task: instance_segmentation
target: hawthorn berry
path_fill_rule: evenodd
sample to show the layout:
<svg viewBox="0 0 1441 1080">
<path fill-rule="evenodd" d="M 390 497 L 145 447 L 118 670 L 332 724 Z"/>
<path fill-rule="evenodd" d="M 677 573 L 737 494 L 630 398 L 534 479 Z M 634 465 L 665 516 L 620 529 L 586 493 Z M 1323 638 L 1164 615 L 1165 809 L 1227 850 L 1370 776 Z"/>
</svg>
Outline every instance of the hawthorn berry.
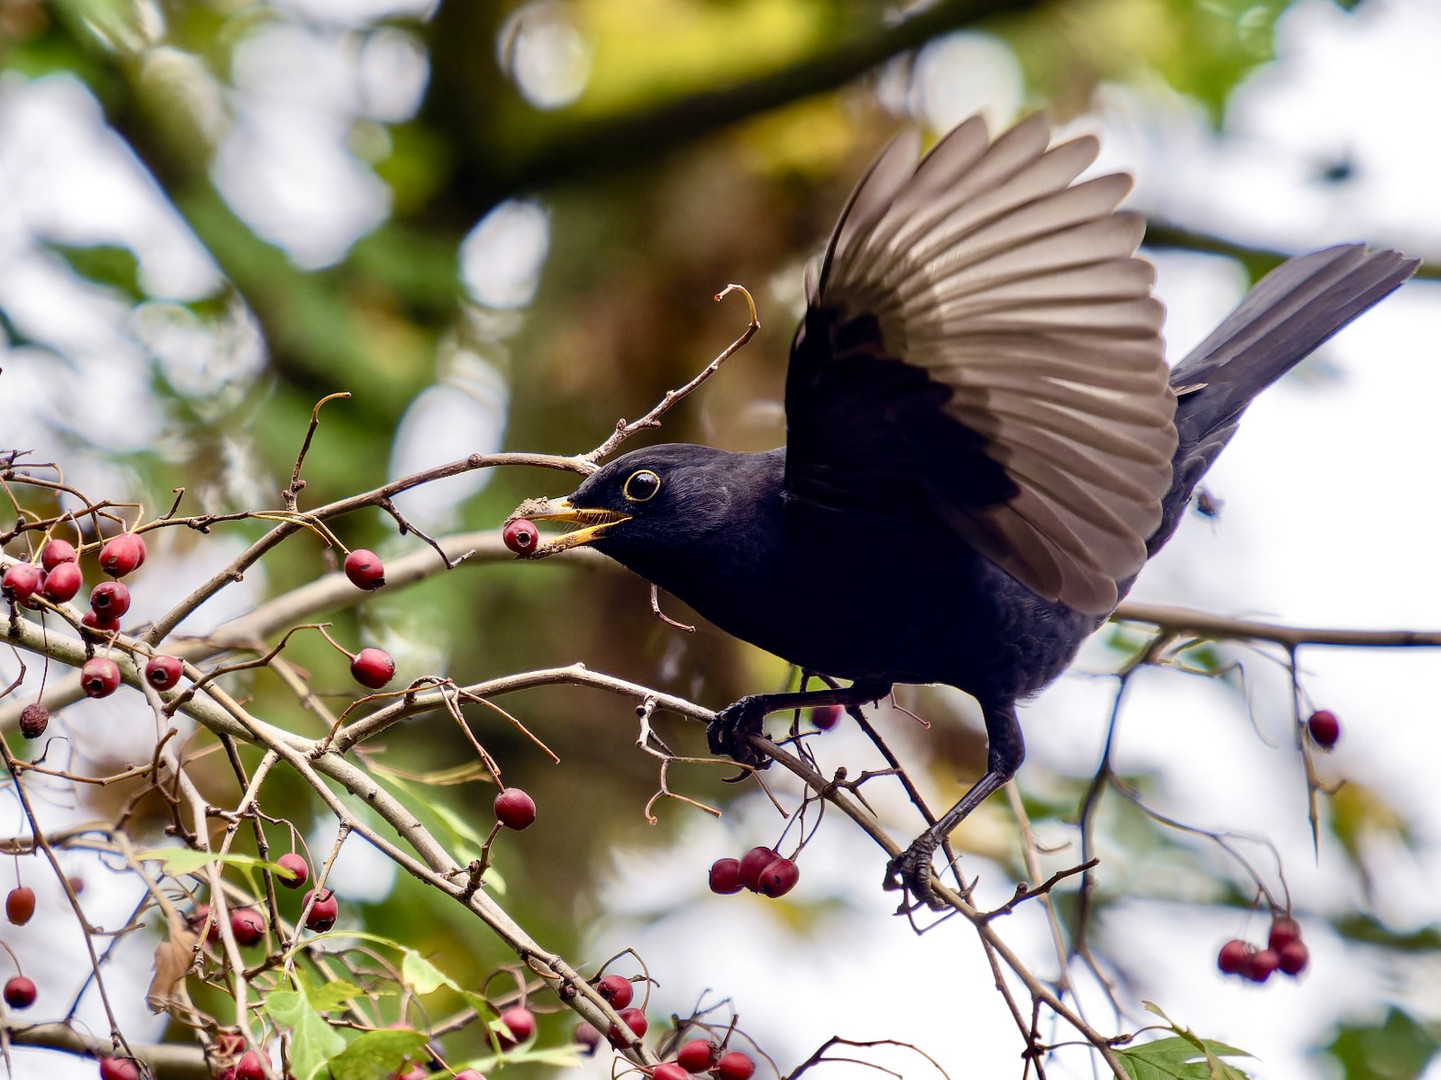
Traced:
<svg viewBox="0 0 1441 1080">
<path fill-rule="evenodd" d="M 100 566 L 105 573 L 117 578 L 125 576 L 138 568 L 144 563 L 146 555 L 146 546 L 144 540 L 136 533 L 123 533 L 107 541 L 102 548 L 99 557 Z"/>
<path fill-rule="evenodd" d="M 84 613 L 81 619 L 82 627 L 98 635 L 111 633 L 120 630 L 120 625 L 118 619 L 100 616 L 93 609 Z"/>
<path fill-rule="evenodd" d="M 99 1062 L 99 1073 L 101 1080 L 141 1080 L 141 1073 L 138 1067 L 132 1059 L 115 1057 L 100 1057 Z"/>
<path fill-rule="evenodd" d="M 246 1048 L 245 1039 L 237 1032 L 220 1031 L 215 1038 L 216 1054 L 222 1058 L 232 1058 L 244 1052 Z"/>
<path fill-rule="evenodd" d="M 811 722 L 818 729 L 824 731 L 833 729 L 838 723 L 842 713 L 842 708 L 838 705 L 826 705 L 813 708 L 810 715 Z"/>
<path fill-rule="evenodd" d="M 392 657 L 383 650 L 371 647 L 363 649 L 352 658 L 350 666 L 351 673 L 357 682 L 371 689 L 382 689 L 395 675 L 395 663 Z"/>
<path fill-rule="evenodd" d="M 1264 983 L 1280 965 L 1280 957 L 1276 951 L 1268 948 L 1256 952 L 1250 959 L 1249 969 L 1242 973 L 1246 978 L 1257 983 Z"/>
<path fill-rule="evenodd" d="M 1300 940 L 1301 936 L 1299 924 L 1292 918 L 1285 916 L 1277 916 L 1273 921 L 1270 928 L 1268 938 L 1268 947 L 1279 952 L 1288 944 Z"/>
<path fill-rule="evenodd" d="M 50 572 L 60 565 L 76 563 L 78 558 L 76 550 L 72 544 L 65 540 L 56 538 L 48 541 L 41 550 L 41 566 L 45 571 Z"/>
<path fill-rule="evenodd" d="M 485 1080 L 484 1076 L 476 1070 L 467 1068 L 454 1074 L 455 1080 Z"/>
<path fill-rule="evenodd" d="M 96 656 L 86 661 L 81 670 L 82 689 L 87 696 L 93 698 L 103 698 L 113 693 L 120 683 L 121 679 L 118 665 L 108 657 Z"/>
<path fill-rule="evenodd" d="M 263 938 L 265 931 L 265 921 L 259 912 L 251 908 L 244 908 L 230 911 L 230 923 L 233 935 L 238 944 L 245 946 L 256 944 Z"/>
<path fill-rule="evenodd" d="M 209 918 L 211 909 L 209 904 L 199 904 L 189 919 L 190 926 L 197 932 L 209 921 L 209 925 L 206 931 L 206 939 L 210 944 L 219 941 L 219 929 L 217 920 Z"/>
<path fill-rule="evenodd" d="M 721 1056 L 712 1071 L 717 1080 L 749 1080 L 755 1070 L 754 1060 L 746 1054 L 738 1051 L 732 1051 Z"/>
<path fill-rule="evenodd" d="M 1307 719 L 1307 729 L 1311 739 L 1321 750 L 1331 750 L 1336 744 L 1340 735 L 1339 721 L 1333 712 L 1326 710 L 1317 710 Z"/>
<path fill-rule="evenodd" d="M 656 1065 L 651 1074 L 653 1080 L 690 1080 L 690 1073 L 677 1063 L 669 1062 Z"/>
<path fill-rule="evenodd" d="M 1239 939 L 1232 939 L 1224 944 L 1219 953 L 1217 962 L 1219 970 L 1226 974 L 1244 975 L 1250 965 L 1250 961 L 1255 952 L 1254 946 Z"/>
<path fill-rule="evenodd" d="M 709 871 L 709 887 L 712 892 L 722 895 L 737 893 L 743 888 L 740 878 L 740 861 L 733 858 L 720 858 L 712 864 Z"/>
<path fill-rule="evenodd" d="M 629 1005 L 633 999 L 633 985 L 628 978 L 617 975 L 607 975 L 600 979 L 596 986 L 597 993 L 615 1009 L 620 1009 Z"/>
<path fill-rule="evenodd" d="M 83 583 L 83 575 L 78 565 L 73 562 L 65 562 L 46 572 L 40 594 L 53 603 L 64 603 L 74 598 Z"/>
<path fill-rule="evenodd" d="M 8 568 L 0 578 L 0 593 L 7 600 L 13 603 L 26 601 L 42 587 L 42 574 L 40 568 L 28 563 L 16 563 Z"/>
<path fill-rule="evenodd" d="M 532 798 L 522 789 L 515 787 L 508 787 L 501 790 L 495 797 L 493 807 L 497 819 L 503 826 L 515 830 L 525 829 L 536 820 L 536 806 Z"/>
<path fill-rule="evenodd" d="M 90 598 L 90 607 L 100 617 L 118 620 L 130 609 L 131 599 L 127 586 L 118 581 L 106 581 L 97 585 L 92 591 Z"/>
<path fill-rule="evenodd" d="M 36 905 L 35 892 L 29 887 L 21 885 L 10 890 L 6 897 L 5 904 L 6 917 L 12 925 L 24 925 L 32 918 Z"/>
<path fill-rule="evenodd" d="M 750 849 L 739 861 L 739 879 L 741 884 L 751 891 L 759 891 L 760 875 L 770 864 L 780 858 L 779 853 L 768 847 L 760 846 Z"/>
<path fill-rule="evenodd" d="M 373 552 L 367 549 L 355 549 L 348 554 L 344 561 L 344 573 L 353 584 L 364 590 L 375 590 L 385 585 L 384 566 L 380 558 Z"/>
<path fill-rule="evenodd" d="M 757 891 L 770 898 L 777 898 L 783 896 L 793 889 L 799 880 L 799 868 L 791 859 L 777 858 L 766 866 L 759 876 Z"/>
<path fill-rule="evenodd" d="M 19 730 L 24 738 L 33 739 L 40 737 L 47 728 L 50 714 L 46 707 L 38 703 L 31 703 L 23 708 L 19 717 Z"/>
<path fill-rule="evenodd" d="M 257 1051 L 247 1050 L 240 1058 L 234 1067 L 235 1080 L 264 1080 L 264 1069 Z"/>
<path fill-rule="evenodd" d="M 580 1022 L 574 1030 L 574 1040 L 582 1049 L 583 1053 L 589 1055 L 594 1054 L 598 1048 L 601 1038 L 600 1031 L 588 1022 Z"/>
<path fill-rule="evenodd" d="M 709 1071 L 716 1062 L 718 1055 L 718 1047 L 711 1041 L 704 1039 L 696 1039 L 688 1042 L 681 1046 L 677 1055 L 677 1063 L 689 1073 L 699 1073 Z"/>
<path fill-rule="evenodd" d="M 638 1008 L 631 1007 L 619 1011 L 619 1017 L 631 1034 L 629 1038 L 613 1024 L 607 1036 L 612 1044 L 618 1046 L 628 1045 L 635 1039 L 643 1038 L 648 1028 L 648 1022 L 643 1011 Z"/>
<path fill-rule="evenodd" d="M 280 856 L 277 860 L 277 865 L 289 873 L 281 873 L 276 875 L 278 881 L 284 888 L 297 889 L 303 887 L 309 879 L 309 868 L 304 857 L 295 852 L 288 852 Z"/>
<path fill-rule="evenodd" d="M 499 1019 L 509 1031 L 509 1036 L 500 1030 L 496 1032 L 497 1040 L 502 1050 L 507 1050 L 530 1040 L 536 1032 L 536 1023 L 534 1015 L 530 1010 L 522 1006 L 515 1006 L 502 1012 Z"/>
<path fill-rule="evenodd" d="M 3 998 L 6 1004 L 12 1008 L 19 1009 L 27 1008 L 35 1002 L 37 994 L 35 983 L 30 979 L 22 975 L 16 975 L 7 980 L 3 989 Z"/>
<path fill-rule="evenodd" d="M 303 905 L 311 905 L 306 920 L 306 927 L 317 932 L 327 931 L 334 926 L 338 916 L 338 904 L 332 891 L 327 889 L 312 889 L 304 896 Z M 313 905 L 311 903 L 311 896 L 315 897 Z"/>
<path fill-rule="evenodd" d="M 144 676 L 148 684 L 158 691 L 165 691 L 174 687 L 178 682 L 183 672 L 183 664 L 181 660 L 170 655 L 158 654 L 151 657 L 146 663 L 144 670 Z"/>
<path fill-rule="evenodd" d="M 528 555 L 537 548 L 539 541 L 539 531 L 530 520 L 518 519 L 505 525 L 502 534 L 503 542 L 507 548 L 520 555 Z"/>
</svg>

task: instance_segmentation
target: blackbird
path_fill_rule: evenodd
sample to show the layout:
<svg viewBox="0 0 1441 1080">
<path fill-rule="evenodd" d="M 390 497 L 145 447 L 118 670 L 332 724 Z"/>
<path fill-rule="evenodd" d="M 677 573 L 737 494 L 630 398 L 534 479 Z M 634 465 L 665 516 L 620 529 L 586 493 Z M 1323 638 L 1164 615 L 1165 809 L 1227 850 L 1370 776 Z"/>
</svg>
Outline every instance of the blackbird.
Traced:
<svg viewBox="0 0 1441 1080">
<path fill-rule="evenodd" d="M 1249 401 L 1334 333 L 1399 286 L 1419 263 L 1396 252 L 1346 244 L 1294 258 L 1267 275 L 1209 337 L 1170 370 L 1166 366 L 1153 267 L 1135 253 L 1146 228 L 1139 215 L 1116 211 L 1132 180 L 1121 173 L 1076 181 L 1098 155 L 1099 141 L 1089 135 L 1053 145 L 1047 119 L 1034 115 L 992 142 L 980 117 L 962 123 L 922 158 L 914 131 L 895 139 L 858 182 L 820 260 L 807 271 L 807 308 L 792 343 L 785 392 L 787 445 L 755 455 L 681 443 L 629 451 L 592 474 L 567 499 L 527 501 L 513 516 L 581 525 L 536 547 L 533 558 L 587 543 L 685 602 L 717 626 L 816 674 L 851 680 L 850 687 L 746 697 L 723 711 L 710 731 L 712 749 L 760 766 L 748 737 L 770 711 L 817 704 L 857 705 L 880 699 L 897 683 L 945 683 L 971 694 L 982 708 L 989 743 L 987 772 L 888 872 L 888 884 L 927 892 L 932 854 L 942 837 L 1018 770 L 1025 752 L 1015 706 L 1054 680 L 1127 592 L 1145 561 L 1171 537 L 1200 478 L 1232 436 Z"/>
</svg>

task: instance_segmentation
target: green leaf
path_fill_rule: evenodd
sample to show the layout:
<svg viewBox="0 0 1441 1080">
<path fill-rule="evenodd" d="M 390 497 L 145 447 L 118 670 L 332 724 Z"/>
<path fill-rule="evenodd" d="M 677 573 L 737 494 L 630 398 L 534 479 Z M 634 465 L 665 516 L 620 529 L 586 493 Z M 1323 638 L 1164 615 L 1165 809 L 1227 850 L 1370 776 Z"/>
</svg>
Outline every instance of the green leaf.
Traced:
<svg viewBox="0 0 1441 1080">
<path fill-rule="evenodd" d="M 152 849 L 140 852 L 136 857 L 142 861 L 159 861 L 165 873 L 174 876 L 193 874 L 207 865 L 213 863 L 241 867 L 267 867 L 278 869 L 276 865 L 252 855 L 233 853 L 222 855 L 185 848 L 172 848 Z"/>
<path fill-rule="evenodd" d="M 1380 1024 L 1370 1025 L 1353 1024 L 1342 1027 L 1326 1051 L 1340 1063 L 1347 1080 L 1414 1080 L 1427 1071 L 1427 1065 L 1441 1051 L 1441 1031 L 1421 1024 L 1402 1010 L 1392 1007 Z"/>
<path fill-rule="evenodd" d="M 402 962 L 402 978 L 420 995 L 428 995 L 443 985 L 459 992 L 460 988 L 451 979 L 418 953 L 413 950 L 406 950 Z"/>
<path fill-rule="evenodd" d="M 413 1060 L 422 1055 L 427 1037 L 414 1030 L 390 1028 L 366 1032 L 360 1035 L 328 1062 L 332 1080 L 374 1080 L 378 1077 L 395 1075 L 407 1060 Z"/>
<path fill-rule="evenodd" d="M 118 290 L 137 303 L 147 296 L 139 284 L 139 260 L 129 248 L 107 245 L 77 247 L 50 242 L 48 248 L 66 261 L 74 272 L 89 281 Z"/>
<path fill-rule="evenodd" d="M 1221 1060 L 1221 1056 L 1245 1056 L 1244 1052 L 1222 1043 L 1185 1037 L 1177 1035 L 1115 1051 L 1131 1080 L 1245 1080 L 1246 1074 Z"/>
<path fill-rule="evenodd" d="M 348 1001 L 362 993 L 361 988 L 342 979 L 313 986 L 307 985 L 304 988 L 306 999 L 311 1007 L 318 1012 L 323 1012 L 338 1008 Z"/>
<path fill-rule="evenodd" d="M 305 995 L 298 991 L 273 990 L 265 996 L 264 1007 L 276 1024 L 291 1030 L 290 1056 L 292 1071 L 297 1080 L 312 1080 L 321 1075 L 329 1060 L 345 1049 L 345 1041 L 308 1002 Z"/>
</svg>

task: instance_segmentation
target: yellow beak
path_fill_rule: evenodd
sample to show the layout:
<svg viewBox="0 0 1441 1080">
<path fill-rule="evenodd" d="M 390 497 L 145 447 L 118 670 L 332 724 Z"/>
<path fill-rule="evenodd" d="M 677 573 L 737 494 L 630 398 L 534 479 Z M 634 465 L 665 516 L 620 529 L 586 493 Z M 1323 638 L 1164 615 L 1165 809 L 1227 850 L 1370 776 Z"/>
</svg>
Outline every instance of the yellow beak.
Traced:
<svg viewBox="0 0 1441 1080">
<path fill-rule="evenodd" d="M 555 521 L 564 523 L 579 524 L 583 527 L 556 537 L 539 545 L 527 558 L 544 558 L 565 550 L 590 543 L 606 529 L 629 520 L 630 516 L 618 512 L 601 509 L 576 508 L 566 499 L 552 500 L 541 498 L 528 500 L 520 505 L 507 520 Z"/>
</svg>

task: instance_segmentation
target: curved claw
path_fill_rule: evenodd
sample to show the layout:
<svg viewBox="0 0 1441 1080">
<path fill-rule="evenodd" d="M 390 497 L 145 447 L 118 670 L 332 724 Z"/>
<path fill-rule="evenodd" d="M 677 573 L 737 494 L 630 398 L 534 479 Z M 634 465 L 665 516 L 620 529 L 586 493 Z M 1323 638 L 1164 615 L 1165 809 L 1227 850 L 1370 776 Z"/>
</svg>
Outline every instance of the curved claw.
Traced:
<svg viewBox="0 0 1441 1080">
<path fill-rule="evenodd" d="M 905 852 L 891 860 L 887 865 L 883 888 L 889 891 L 902 890 L 933 910 L 941 910 L 946 906 L 931 888 L 932 872 L 932 859 L 939 840 L 928 832 L 918 837 Z"/>
<path fill-rule="evenodd" d="M 712 753 L 725 755 L 740 763 L 755 769 L 769 768 L 771 759 L 757 752 L 749 743 L 749 736 L 762 732 L 767 703 L 764 695 L 749 695 L 720 711 L 707 729 L 708 744 Z"/>
</svg>

